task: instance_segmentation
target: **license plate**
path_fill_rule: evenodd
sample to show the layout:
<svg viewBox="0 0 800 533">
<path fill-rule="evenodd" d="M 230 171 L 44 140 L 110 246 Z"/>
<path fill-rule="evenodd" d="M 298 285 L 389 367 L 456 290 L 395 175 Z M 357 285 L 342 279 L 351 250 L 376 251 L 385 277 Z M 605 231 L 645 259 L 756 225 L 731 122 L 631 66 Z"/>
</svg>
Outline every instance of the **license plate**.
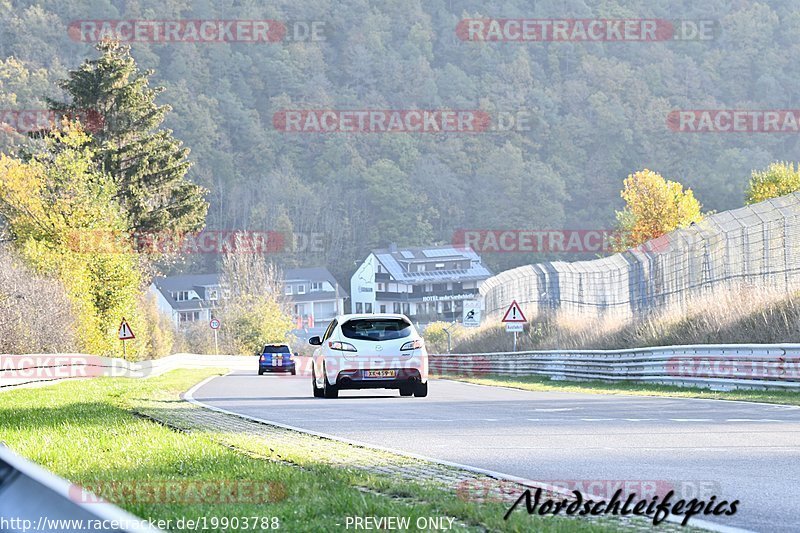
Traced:
<svg viewBox="0 0 800 533">
<path fill-rule="evenodd" d="M 364 370 L 364 378 L 366 379 L 395 378 L 397 374 L 396 370 Z"/>
</svg>

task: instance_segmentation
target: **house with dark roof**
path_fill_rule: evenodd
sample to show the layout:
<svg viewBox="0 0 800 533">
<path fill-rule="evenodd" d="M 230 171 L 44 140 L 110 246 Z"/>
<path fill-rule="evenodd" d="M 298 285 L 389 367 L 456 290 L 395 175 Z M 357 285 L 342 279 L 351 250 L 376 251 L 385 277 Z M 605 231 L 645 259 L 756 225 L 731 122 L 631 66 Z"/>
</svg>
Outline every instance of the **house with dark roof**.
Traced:
<svg viewBox="0 0 800 533">
<path fill-rule="evenodd" d="M 222 298 L 229 296 L 229 291 L 221 286 L 218 274 L 201 274 L 197 275 L 180 275 L 154 278 L 149 291 L 155 296 L 157 305 L 161 312 L 170 316 L 177 325 L 198 321 L 208 321 L 214 318 L 214 312 Z"/>
<path fill-rule="evenodd" d="M 282 282 L 284 294 L 292 305 L 293 317 L 299 330 L 311 329 L 315 330 L 325 326 L 335 316 L 344 312 L 344 299 L 348 296 L 327 269 L 319 268 L 306 268 L 284 269 Z M 214 318 L 214 313 L 221 301 L 230 296 L 230 291 L 220 281 L 220 273 L 213 274 L 181 275 L 154 278 L 150 290 L 155 296 L 158 307 L 161 312 L 170 316 L 177 325 L 200 321 L 208 321 Z"/>
<path fill-rule="evenodd" d="M 478 300 L 480 284 L 493 274 L 482 264 L 480 256 L 471 249 L 449 246 L 400 248 L 391 244 L 387 249 L 373 250 L 358 268 L 351 278 L 351 312 L 356 313 L 402 313 L 419 322 L 460 319 L 464 300 Z"/>
</svg>

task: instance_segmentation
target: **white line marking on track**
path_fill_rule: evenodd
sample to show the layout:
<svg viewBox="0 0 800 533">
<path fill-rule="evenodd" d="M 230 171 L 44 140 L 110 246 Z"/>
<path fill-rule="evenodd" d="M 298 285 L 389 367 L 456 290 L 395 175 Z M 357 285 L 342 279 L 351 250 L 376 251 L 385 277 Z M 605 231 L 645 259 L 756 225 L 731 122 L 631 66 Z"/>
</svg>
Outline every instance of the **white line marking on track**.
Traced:
<svg viewBox="0 0 800 533">
<path fill-rule="evenodd" d="M 514 475 L 454 462 L 438 459 L 423 455 L 357 441 L 328 434 L 238 413 L 208 404 L 194 398 L 194 393 L 206 384 L 214 379 L 226 376 L 210 376 L 193 387 L 182 395 L 183 399 L 197 406 L 210 410 L 226 414 L 240 418 L 304 433 L 335 441 L 342 442 L 355 446 L 364 447 L 431 462 L 486 475 L 498 479 L 511 481 L 530 487 L 540 485 Z M 696 526 L 720 533 L 753 533 L 749 530 L 731 527 L 692 517 L 688 522 L 688 526 Z M 557 486 L 550 486 L 544 484 L 547 489 L 556 493 L 571 494 Z M 665 520 L 676 524 L 682 522 L 682 517 L 669 515 Z M 509 387 L 500 387 L 516 390 Z M 478 386 L 487 386 L 483 385 L 472 384 Z"/>
<path fill-rule="evenodd" d="M 800 410 L 800 405 L 790 405 L 744 400 L 735 400 L 720 398 L 697 398 L 653 395 L 629 393 L 627 394 L 607 394 L 596 392 L 586 392 L 574 393 L 563 391 L 546 391 L 546 394 L 562 395 L 571 394 L 594 395 L 608 397 L 642 399 L 687 401 L 725 403 L 739 403 L 747 405 L 758 405 L 777 409 Z M 532 391 L 509 386 L 472 383 L 464 381 L 444 379 L 440 379 L 439 381 L 479 387 L 501 389 L 518 392 L 541 393 L 545 391 Z"/>
<path fill-rule="evenodd" d="M 770 419 L 749 419 L 741 418 L 743 419 L 729 418 L 731 419 L 726 419 L 727 422 L 783 422 L 782 420 Z"/>
</svg>

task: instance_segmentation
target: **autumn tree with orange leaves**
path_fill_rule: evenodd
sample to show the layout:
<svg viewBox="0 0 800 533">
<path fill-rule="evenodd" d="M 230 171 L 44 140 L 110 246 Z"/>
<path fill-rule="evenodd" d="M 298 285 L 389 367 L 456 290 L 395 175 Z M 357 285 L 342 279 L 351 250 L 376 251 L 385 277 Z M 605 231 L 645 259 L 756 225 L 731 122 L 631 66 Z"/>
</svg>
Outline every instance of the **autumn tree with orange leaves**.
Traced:
<svg viewBox="0 0 800 533">
<path fill-rule="evenodd" d="M 691 189 L 686 189 L 678 182 L 666 180 L 656 172 L 645 169 L 629 175 L 625 180 L 621 196 L 626 202 L 625 209 L 616 212 L 618 235 L 615 247 L 620 251 L 635 247 L 676 229 L 685 227 L 702 220 L 701 205 L 694 195 Z"/>
</svg>

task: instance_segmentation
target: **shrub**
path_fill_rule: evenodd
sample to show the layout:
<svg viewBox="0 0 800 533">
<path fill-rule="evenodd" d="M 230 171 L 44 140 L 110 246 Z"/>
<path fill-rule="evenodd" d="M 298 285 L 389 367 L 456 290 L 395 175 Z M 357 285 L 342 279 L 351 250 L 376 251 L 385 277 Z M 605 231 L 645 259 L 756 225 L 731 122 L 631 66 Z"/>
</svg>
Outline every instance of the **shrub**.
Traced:
<svg viewBox="0 0 800 533">
<path fill-rule="evenodd" d="M 0 353 L 34 353 L 73 352 L 77 351 L 76 333 L 79 324 L 68 296 L 62 284 L 56 279 L 35 274 L 25 266 L 18 256 L 4 247 L 0 247 Z"/>
<path fill-rule="evenodd" d="M 800 170 L 796 170 L 794 163 L 784 162 L 776 162 L 771 164 L 764 171 L 753 171 L 751 177 L 746 195 L 746 203 L 751 204 L 785 195 L 800 190 Z"/>
</svg>

